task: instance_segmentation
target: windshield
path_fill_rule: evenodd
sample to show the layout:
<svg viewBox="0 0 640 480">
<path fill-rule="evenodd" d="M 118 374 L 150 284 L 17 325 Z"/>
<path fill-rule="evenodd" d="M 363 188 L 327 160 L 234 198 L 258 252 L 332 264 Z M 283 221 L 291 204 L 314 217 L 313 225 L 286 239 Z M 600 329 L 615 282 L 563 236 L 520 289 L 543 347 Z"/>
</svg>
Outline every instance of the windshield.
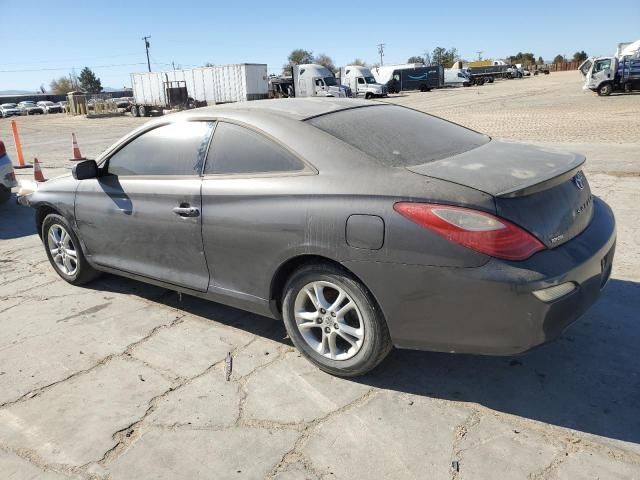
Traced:
<svg viewBox="0 0 640 480">
<path fill-rule="evenodd" d="M 335 78 L 336 77 L 328 76 L 323 78 L 326 86 L 337 86 L 337 82 Z"/>
<path fill-rule="evenodd" d="M 489 142 L 489 137 L 439 118 L 411 109 L 393 105 L 353 108 L 312 118 L 307 121 L 314 126 L 367 154 L 385 166 L 396 167 L 409 167 L 427 163 L 445 158 L 471 150 Z"/>
<path fill-rule="evenodd" d="M 584 62 L 580 68 L 581 73 L 586 76 L 589 72 L 591 68 L 592 64 L 592 62 L 588 60 Z"/>
<path fill-rule="evenodd" d="M 373 84 L 377 82 L 373 76 L 365 76 L 365 82 L 368 84 Z"/>
</svg>

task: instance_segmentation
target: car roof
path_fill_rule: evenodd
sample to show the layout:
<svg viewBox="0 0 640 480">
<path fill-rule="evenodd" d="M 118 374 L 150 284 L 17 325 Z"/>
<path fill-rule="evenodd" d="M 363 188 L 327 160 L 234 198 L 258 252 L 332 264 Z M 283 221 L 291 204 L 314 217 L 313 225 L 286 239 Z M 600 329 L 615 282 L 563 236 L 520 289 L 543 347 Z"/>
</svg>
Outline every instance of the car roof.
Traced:
<svg viewBox="0 0 640 480">
<path fill-rule="evenodd" d="M 207 116 L 216 117 L 224 117 L 226 112 L 236 118 L 243 116 L 249 117 L 253 114 L 263 114 L 289 118 L 293 120 L 304 120 L 314 117 L 352 108 L 367 107 L 383 103 L 369 100 L 364 100 L 328 97 L 330 98 L 300 98 L 278 99 L 259 100 L 247 102 L 241 102 L 200 108 L 180 114 L 189 117 L 203 118 Z"/>
</svg>

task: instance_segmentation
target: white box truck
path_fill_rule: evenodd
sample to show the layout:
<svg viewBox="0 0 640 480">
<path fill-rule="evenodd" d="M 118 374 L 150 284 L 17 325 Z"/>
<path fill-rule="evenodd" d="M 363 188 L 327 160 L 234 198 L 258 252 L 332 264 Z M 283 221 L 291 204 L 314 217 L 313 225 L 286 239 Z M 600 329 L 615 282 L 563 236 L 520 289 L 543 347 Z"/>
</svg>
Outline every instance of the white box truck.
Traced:
<svg viewBox="0 0 640 480">
<path fill-rule="evenodd" d="M 323 97 L 350 97 L 351 93 L 347 86 L 339 85 L 333 73 L 324 66 L 316 64 L 303 64 L 299 65 L 294 65 L 292 69 L 292 73 L 294 88 L 294 97 L 312 97 L 316 96 Z"/>
<path fill-rule="evenodd" d="M 131 107 L 132 116 L 149 116 L 153 110 L 161 114 L 164 110 L 193 108 L 199 106 L 211 105 L 268 98 L 268 76 L 266 64 L 235 64 L 217 66 L 154 72 L 132 73 L 131 79 L 134 101 Z"/>
<path fill-rule="evenodd" d="M 621 91 L 629 93 L 640 89 L 640 40 L 637 41 L 619 44 L 615 56 L 609 57 L 591 57 L 586 60 L 578 67 L 585 80 L 582 90 L 591 90 L 601 96 L 607 96 L 616 91 Z"/>
<path fill-rule="evenodd" d="M 369 68 L 358 65 L 349 65 L 340 69 L 340 80 L 341 84 L 350 88 L 354 97 L 363 97 L 367 99 L 378 97 L 383 97 L 387 96 L 388 92 L 387 86 L 377 82 Z"/>
</svg>

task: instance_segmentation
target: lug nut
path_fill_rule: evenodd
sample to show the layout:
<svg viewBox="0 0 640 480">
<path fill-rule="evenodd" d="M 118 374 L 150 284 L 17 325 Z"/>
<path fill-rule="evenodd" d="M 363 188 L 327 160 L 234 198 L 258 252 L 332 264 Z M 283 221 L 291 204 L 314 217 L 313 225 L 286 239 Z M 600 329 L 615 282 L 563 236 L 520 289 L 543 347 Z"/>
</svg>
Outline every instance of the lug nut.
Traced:
<svg viewBox="0 0 640 480">
<path fill-rule="evenodd" d="M 336 316 L 336 312 L 334 311 L 332 311 L 331 314 L 332 317 L 335 317 Z"/>
<path fill-rule="evenodd" d="M 338 323 L 334 323 L 334 327 L 335 329 L 339 329 L 339 327 Z"/>
<path fill-rule="evenodd" d="M 324 314 L 326 313 L 326 310 L 323 308 L 321 308 L 320 311 L 323 315 Z"/>
<path fill-rule="evenodd" d="M 330 333 L 330 329 L 329 327 L 325 327 L 325 333 L 328 333 L 326 334 Z"/>
<path fill-rule="evenodd" d="M 321 324 L 322 322 L 322 318 L 317 318 L 316 321 L 316 323 Z"/>
</svg>

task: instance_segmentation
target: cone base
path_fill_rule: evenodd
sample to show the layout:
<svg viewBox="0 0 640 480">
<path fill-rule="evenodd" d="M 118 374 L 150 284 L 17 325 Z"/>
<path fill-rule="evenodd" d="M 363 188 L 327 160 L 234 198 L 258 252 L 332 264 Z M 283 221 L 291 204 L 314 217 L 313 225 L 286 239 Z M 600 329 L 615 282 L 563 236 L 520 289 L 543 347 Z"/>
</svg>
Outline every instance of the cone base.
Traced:
<svg viewBox="0 0 640 480">
<path fill-rule="evenodd" d="M 69 161 L 76 162 L 87 160 L 86 158 L 73 158 L 69 159 Z"/>
<path fill-rule="evenodd" d="M 13 168 L 16 169 L 20 169 L 33 168 L 33 165 L 13 165 Z"/>
</svg>

